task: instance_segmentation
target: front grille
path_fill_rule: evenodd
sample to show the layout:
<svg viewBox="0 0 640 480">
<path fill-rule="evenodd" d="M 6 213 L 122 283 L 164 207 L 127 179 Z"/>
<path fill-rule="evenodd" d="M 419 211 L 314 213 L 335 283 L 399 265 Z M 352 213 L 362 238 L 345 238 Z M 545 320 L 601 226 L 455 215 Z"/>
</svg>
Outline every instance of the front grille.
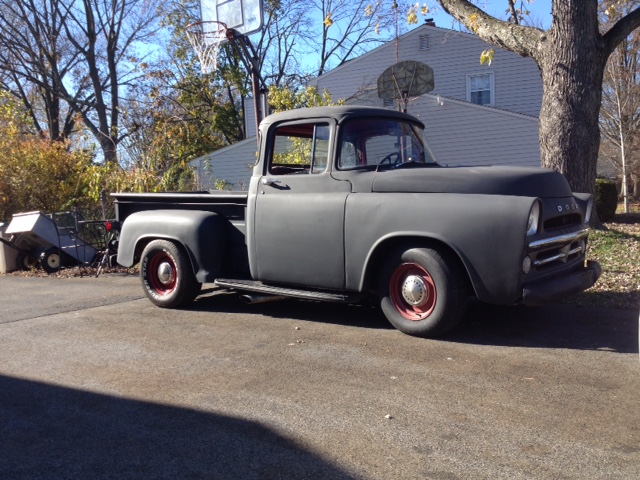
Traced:
<svg viewBox="0 0 640 480">
<path fill-rule="evenodd" d="M 533 241 L 529 245 L 530 251 L 529 255 L 531 259 L 533 267 L 538 271 L 544 270 L 570 262 L 583 256 L 586 248 L 586 240 L 588 233 L 588 228 L 578 230 L 564 234 Z"/>
<path fill-rule="evenodd" d="M 579 225 L 582 221 L 582 216 L 578 213 L 573 213 L 571 214 L 563 215 L 548 219 L 544 221 L 544 230 L 549 231 L 557 229 L 575 225 Z"/>
<path fill-rule="evenodd" d="M 566 263 L 578 257 L 584 252 L 579 240 L 558 248 L 556 248 L 539 253 L 533 262 L 534 267 L 539 270 L 563 263 Z"/>
</svg>

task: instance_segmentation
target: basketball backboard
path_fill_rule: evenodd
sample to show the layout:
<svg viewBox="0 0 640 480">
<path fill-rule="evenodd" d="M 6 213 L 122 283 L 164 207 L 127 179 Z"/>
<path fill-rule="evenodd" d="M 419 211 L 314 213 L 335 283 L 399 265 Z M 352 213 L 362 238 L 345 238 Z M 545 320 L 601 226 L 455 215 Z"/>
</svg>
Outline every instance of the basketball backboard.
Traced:
<svg viewBox="0 0 640 480">
<path fill-rule="evenodd" d="M 232 29 L 241 34 L 249 35 L 262 29 L 263 21 L 262 0 L 201 0 L 201 16 L 203 22 L 215 21 L 224 23 L 228 29 Z"/>
</svg>

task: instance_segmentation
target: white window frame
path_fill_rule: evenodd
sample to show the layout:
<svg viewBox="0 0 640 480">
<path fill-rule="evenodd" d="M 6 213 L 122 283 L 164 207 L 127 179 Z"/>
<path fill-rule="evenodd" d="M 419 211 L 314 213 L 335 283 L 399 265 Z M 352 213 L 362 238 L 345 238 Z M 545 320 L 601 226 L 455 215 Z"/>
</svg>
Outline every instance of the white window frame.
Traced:
<svg viewBox="0 0 640 480">
<path fill-rule="evenodd" d="M 467 101 L 478 105 L 489 106 L 495 106 L 495 88 L 494 75 L 493 71 L 470 74 L 467 75 Z M 471 97 L 472 91 L 471 87 L 472 79 L 476 77 L 481 77 L 488 76 L 490 85 L 489 84 L 490 102 L 485 104 L 478 104 L 472 101 Z"/>
</svg>

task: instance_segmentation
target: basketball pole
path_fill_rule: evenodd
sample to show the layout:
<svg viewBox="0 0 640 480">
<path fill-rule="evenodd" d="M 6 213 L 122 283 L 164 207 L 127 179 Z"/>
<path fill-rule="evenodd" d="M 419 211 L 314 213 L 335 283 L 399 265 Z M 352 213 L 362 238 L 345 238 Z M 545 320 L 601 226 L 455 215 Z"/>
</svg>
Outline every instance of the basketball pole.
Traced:
<svg viewBox="0 0 640 480">
<path fill-rule="evenodd" d="M 256 136 L 259 145 L 259 137 L 258 133 L 260 123 L 263 118 L 263 110 L 261 102 L 261 94 L 266 94 L 267 90 L 264 80 L 261 76 L 258 63 L 258 58 L 255 49 L 247 37 L 233 29 L 227 29 L 226 35 L 234 50 L 250 73 L 252 84 L 252 92 L 254 99 L 255 120 L 256 128 Z"/>
</svg>

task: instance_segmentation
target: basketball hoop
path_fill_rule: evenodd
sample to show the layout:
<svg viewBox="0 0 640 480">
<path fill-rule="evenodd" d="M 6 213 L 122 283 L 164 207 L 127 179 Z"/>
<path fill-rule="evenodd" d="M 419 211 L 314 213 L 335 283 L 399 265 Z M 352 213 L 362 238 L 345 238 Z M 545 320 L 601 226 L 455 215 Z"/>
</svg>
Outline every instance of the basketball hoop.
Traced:
<svg viewBox="0 0 640 480">
<path fill-rule="evenodd" d="M 217 21 L 199 21 L 188 25 L 185 30 L 187 38 L 197 54 L 201 65 L 201 70 L 202 74 L 209 74 L 217 69 L 217 58 L 219 49 L 222 43 L 227 40 L 227 24 Z"/>
</svg>

